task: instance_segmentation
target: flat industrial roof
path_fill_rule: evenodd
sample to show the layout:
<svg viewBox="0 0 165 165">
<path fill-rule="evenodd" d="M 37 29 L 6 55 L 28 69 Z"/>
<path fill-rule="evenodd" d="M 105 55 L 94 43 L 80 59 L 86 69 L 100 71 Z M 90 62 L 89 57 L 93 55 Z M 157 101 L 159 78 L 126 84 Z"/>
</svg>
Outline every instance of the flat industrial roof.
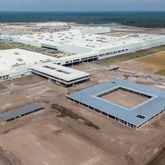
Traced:
<svg viewBox="0 0 165 165">
<path fill-rule="evenodd" d="M 75 27 L 73 28 L 68 30 L 57 32 L 51 33 L 45 32 L 47 33 L 37 33 L 21 35 L 15 35 L 9 36 L 14 40 L 15 40 L 19 42 L 25 42 L 34 45 L 34 43 L 38 45 L 47 44 L 45 45 L 50 45 L 50 47 L 55 47 L 59 50 L 66 52 L 71 52 L 77 54 L 89 53 L 95 51 L 99 53 L 104 52 L 104 50 L 109 49 L 114 50 L 112 49 L 117 49 L 123 47 L 132 47 L 132 46 L 136 47 L 138 43 L 138 45 L 144 44 L 149 45 L 156 41 L 157 42 L 161 40 L 163 41 L 165 40 L 165 36 L 163 35 L 149 34 L 135 34 L 125 35 L 121 37 L 101 35 L 99 34 L 89 34 L 87 33 L 93 30 L 91 29 L 99 29 L 99 27 L 95 27 L 95 28 L 91 27 L 87 28 L 83 27 Z M 106 29 L 109 27 L 101 27 Z"/>
<path fill-rule="evenodd" d="M 28 67 L 42 63 L 46 61 L 51 61 L 55 60 L 55 58 L 50 56 L 39 53 L 34 52 L 21 49 L 10 49 L 6 50 L 0 50 L 0 75 L 5 73 L 6 74 L 14 72 L 15 68 L 20 67 Z"/>
<path fill-rule="evenodd" d="M 66 67 L 52 63 L 51 61 L 50 63 L 46 63 L 38 66 L 34 66 L 30 68 L 34 70 L 35 70 L 35 71 L 43 73 L 53 77 L 55 77 L 59 79 L 61 79 L 65 81 L 73 81 L 73 80 L 88 76 L 90 75 L 88 73 L 77 70 L 67 67 Z"/>
<path fill-rule="evenodd" d="M 103 83 L 74 93 L 67 95 L 67 97 L 73 100 L 78 102 L 89 106 L 113 116 L 136 126 L 137 127 L 141 126 L 143 124 L 164 110 L 165 110 L 165 91 L 161 91 L 161 90 L 153 88 L 147 86 L 129 82 L 124 80 L 118 79 L 114 79 L 114 80 Z M 106 91 L 110 91 L 116 89 L 114 88 L 119 88 L 119 87 L 127 89 L 150 96 L 152 97 L 145 102 L 134 108 L 130 111 L 130 110 L 117 105 L 112 103 L 112 102 L 104 100 L 99 98 L 98 95 L 105 92 Z M 136 116 L 141 115 L 145 117 L 144 119 L 139 118 Z"/>
<path fill-rule="evenodd" d="M 36 103 L 31 103 L 33 104 L 29 104 L 24 106 L 17 109 L 11 110 L 7 112 L 2 113 L 0 114 L 0 118 L 6 121 L 7 121 L 17 118 L 15 117 L 20 117 L 20 116 L 28 114 L 39 110 L 43 109 L 43 106 L 39 105 L 41 104 Z"/>
</svg>

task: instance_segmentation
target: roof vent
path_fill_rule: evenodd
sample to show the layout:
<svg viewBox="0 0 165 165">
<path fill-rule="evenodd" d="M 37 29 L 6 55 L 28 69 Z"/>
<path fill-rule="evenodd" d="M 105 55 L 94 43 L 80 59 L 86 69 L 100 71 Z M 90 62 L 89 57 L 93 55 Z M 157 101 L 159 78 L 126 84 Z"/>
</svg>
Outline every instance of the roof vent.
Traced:
<svg viewBox="0 0 165 165">
<path fill-rule="evenodd" d="M 135 116 L 141 119 L 145 119 L 146 117 L 142 115 L 139 115 Z"/>
</svg>

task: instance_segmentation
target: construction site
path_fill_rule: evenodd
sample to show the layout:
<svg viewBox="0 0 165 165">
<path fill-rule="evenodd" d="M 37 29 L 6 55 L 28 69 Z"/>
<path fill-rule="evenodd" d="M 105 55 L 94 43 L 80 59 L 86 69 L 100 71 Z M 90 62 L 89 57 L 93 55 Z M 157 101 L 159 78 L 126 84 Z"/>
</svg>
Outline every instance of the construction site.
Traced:
<svg viewBox="0 0 165 165">
<path fill-rule="evenodd" d="M 165 130 L 165 116 L 164 112 L 165 108 L 165 77 L 156 73 L 160 70 L 165 69 L 163 64 L 164 52 L 153 54 L 138 58 L 125 61 L 119 62 L 114 65 L 106 65 L 101 61 L 86 59 L 82 62 L 76 62 L 76 64 L 66 65 L 57 59 L 60 59 L 44 52 L 34 52 L 30 50 L 14 49 L 0 50 L 0 72 L 1 76 L 0 87 L 0 164 L 5 165 L 52 165 L 56 164 L 61 165 L 126 165 L 163 165 L 165 161 L 165 142 L 164 138 Z M 110 117 L 103 113 L 99 113 L 89 107 L 82 105 L 83 99 L 92 103 L 88 98 L 96 99 L 110 105 L 103 106 L 108 109 Z M 110 103 L 114 110 L 115 115 L 120 115 L 117 111 L 119 107 L 138 121 L 134 123 L 130 123 L 134 120 L 130 119 L 129 124 L 125 124 L 118 120 L 114 120 Z M 75 24 L 62 24 L 64 23 L 53 24 L 48 23 L 46 24 L 37 24 L 38 29 L 42 30 L 49 25 L 51 30 L 56 27 L 63 31 L 62 27 L 69 28 Z M 80 98 L 72 98 L 82 104 L 80 105 L 67 98 L 76 97 L 78 93 Z M 156 58 L 160 63 L 156 63 L 157 67 L 152 64 L 151 60 Z M 83 29 L 84 33 L 93 31 L 92 27 Z M 121 35 L 121 30 L 113 32 L 112 27 L 112 35 Z M 82 55 L 72 55 L 68 58 L 80 57 Z M 101 106 L 97 102 L 93 102 L 93 106 Z M 96 33 L 107 29 L 98 28 Z M 122 113 L 123 117 L 119 119 L 124 120 L 125 114 Z M 133 33 L 129 30 L 122 33 Z M 105 33 L 110 36 L 110 31 Z M 61 57 L 67 62 L 66 57 Z M 89 96 L 88 88 L 91 92 Z M 142 28 L 140 32 L 144 33 Z M 24 30 L 28 30 L 27 26 Z M 106 88 L 103 84 L 107 84 Z M 95 86 L 99 86 L 98 90 Z M 136 32 L 139 33 L 139 28 Z M 12 47 L 15 44 L 11 43 Z M 159 56 L 156 54 L 163 54 Z"/>
</svg>

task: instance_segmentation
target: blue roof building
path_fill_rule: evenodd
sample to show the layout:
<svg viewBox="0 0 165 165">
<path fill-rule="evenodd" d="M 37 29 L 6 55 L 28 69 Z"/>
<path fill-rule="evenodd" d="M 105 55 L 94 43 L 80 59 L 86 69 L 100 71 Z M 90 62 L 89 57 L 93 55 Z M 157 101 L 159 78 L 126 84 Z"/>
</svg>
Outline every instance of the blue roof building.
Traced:
<svg viewBox="0 0 165 165">
<path fill-rule="evenodd" d="M 138 128 L 147 122 L 154 117 L 165 110 L 165 91 L 134 83 L 129 82 L 125 80 L 118 79 L 114 79 L 114 80 L 102 83 L 93 87 L 88 88 L 68 95 L 66 97 L 72 101 L 73 101 L 96 111 L 112 118 L 132 128 L 138 129 L 136 128 Z M 100 96 L 117 89 L 118 89 L 121 88 L 128 91 L 148 97 L 148 99 L 134 108 L 130 109 L 123 107 L 110 101 L 105 100 L 102 98 Z"/>
</svg>

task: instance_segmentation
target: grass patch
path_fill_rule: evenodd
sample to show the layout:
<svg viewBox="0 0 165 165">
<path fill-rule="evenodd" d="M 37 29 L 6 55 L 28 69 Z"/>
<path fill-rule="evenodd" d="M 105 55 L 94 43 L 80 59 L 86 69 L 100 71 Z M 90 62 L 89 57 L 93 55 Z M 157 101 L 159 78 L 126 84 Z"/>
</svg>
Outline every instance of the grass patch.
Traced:
<svg viewBox="0 0 165 165">
<path fill-rule="evenodd" d="M 14 43 L 11 43 L 12 47 L 13 47 L 26 50 L 37 52 L 42 52 L 43 50 L 44 49 L 39 47 L 26 44 L 16 42 L 12 42 Z"/>
<path fill-rule="evenodd" d="M 11 48 L 8 46 L 9 45 L 4 44 L 0 44 L 0 50 L 3 50 Z"/>
<path fill-rule="evenodd" d="M 120 62 L 125 61 L 131 59 L 140 57 L 152 54 L 162 51 L 165 51 L 165 46 L 158 46 L 160 47 L 156 47 L 144 50 L 139 51 L 132 53 L 122 55 L 114 57 L 107 58 L 102 60 L 101 61 L 102 64 L 107 65 Z"/>
<path fill-rule="evenodd" d="M 165 69 L 163 69 L 155 73 L 156 74 L 165 76 Z"/>
<path fill-rule="evenodd" d="M 20 43 L 14 42 L 13 43 L 9 43 L 3 44 L 4 43 L 0 44 L 0 50 L 3 50 L 12 48 L 16 48 L 28 50 L 35 51 L 39 51 L 40 49 L 40 48 L 33 46 Z"/>
</svg>

